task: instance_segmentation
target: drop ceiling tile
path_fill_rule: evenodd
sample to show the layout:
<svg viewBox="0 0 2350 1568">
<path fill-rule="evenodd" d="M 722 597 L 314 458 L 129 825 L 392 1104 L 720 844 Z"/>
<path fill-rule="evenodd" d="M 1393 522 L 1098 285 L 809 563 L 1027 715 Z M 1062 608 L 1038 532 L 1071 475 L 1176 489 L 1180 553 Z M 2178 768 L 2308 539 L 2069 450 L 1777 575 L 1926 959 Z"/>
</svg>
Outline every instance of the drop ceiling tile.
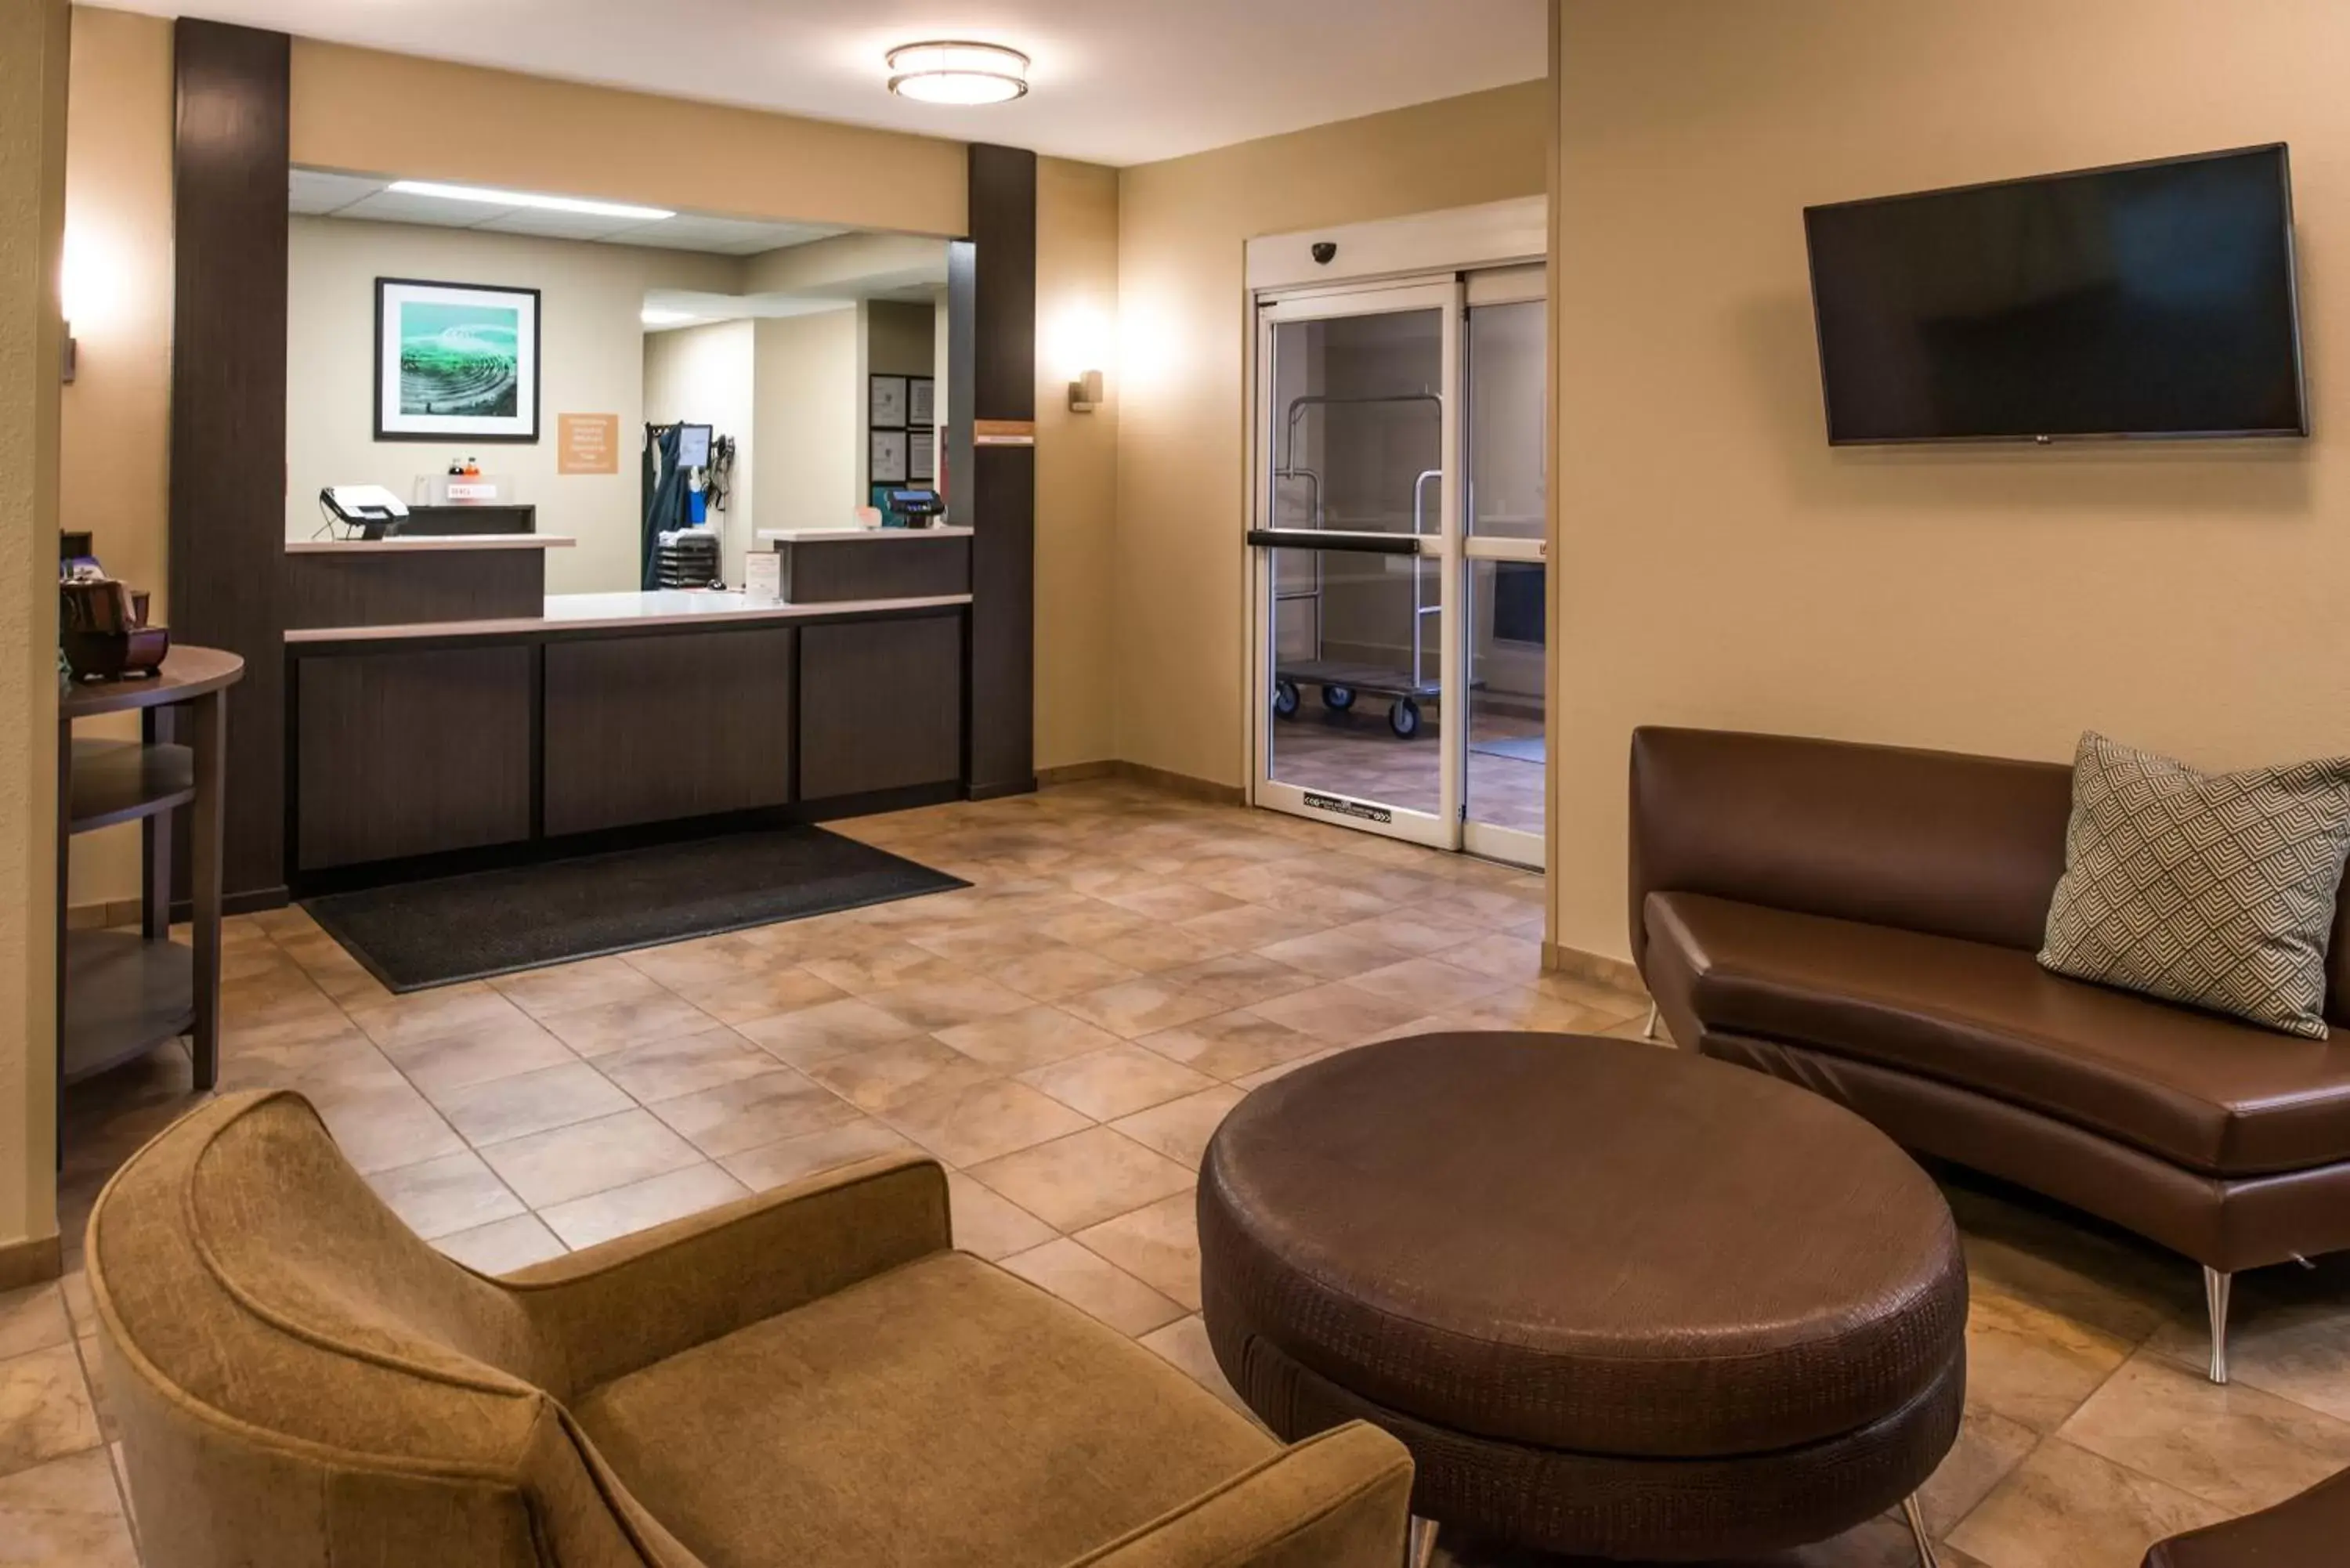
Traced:
<svg viewBox="0 0 2350 1568">
<path fill-rule="evenodd" d="M 475 227 L 517 209 L 502 208 L 484 203 L 457 201 L 386 190 L 339 210 L 338 217 L 452 227 Z"/>
<path fill-rule="evenodd" d="M 538 208 L 521 208 L 506 212 L 473 226 L 486 231 L 521 235 L 585 241 L 601 240 L 639 225 L 636 220 L 617 218 L 608 214 L 588 214 Z"/>
<path fill-rule="evenodd" d="M 296 213 L 320 215 L 334 213 L 380 191 L 386 182 L 377 178 L 294 167 L 289 173 L 289 211 Z"/>
</svg>

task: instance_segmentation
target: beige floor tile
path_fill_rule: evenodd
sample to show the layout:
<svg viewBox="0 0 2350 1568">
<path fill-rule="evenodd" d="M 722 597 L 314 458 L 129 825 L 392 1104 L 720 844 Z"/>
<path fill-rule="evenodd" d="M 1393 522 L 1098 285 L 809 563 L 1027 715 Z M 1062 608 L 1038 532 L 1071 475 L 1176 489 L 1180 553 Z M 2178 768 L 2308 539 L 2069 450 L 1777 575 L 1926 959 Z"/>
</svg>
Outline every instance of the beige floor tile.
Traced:
<svg viewBox="0 0 2350 1568">
<path fill-rule="evenodd" d="M 635 1045 L 596 1058 L 594 1067 L 639 1102 L 650 1105 L 775 1071 L 776 1060 L 730 1029 L 719 1028 Z"/>
<path fill-rule="evenodd" d="M 575 1060 L 570 1064 L 437 1093 L 433 1098 L 449 1122 L 475 1148 L 605 1116 L 632 1108 L 631 1098 L 594 1066 Z"/>
<path fill-rule="evenodd" d="M 962 1171 L 948 1172 L 953 1241 L 957 1248 L 993 1262 L 1037 1247 L 1056 1238 L 1052 1228 Z"/>
<path fill-rule="evenodd" d="M 598 1004 L 546 1016 L 541 1023 L 579 1055 L 591 1059 L 636 1044 L 703 1032 L 715 1026 L 718 1021 L 679 996 L 665 992 L 650 997 Z"/>
<path fill-rule="evenodd" d="M 1441 1009 L 1443 1014 L 1454 1026 L 1474 1030 L 1526 1031 L 1565 1033 L 1603 1034 L 1622 1022 L 1644 1023 L 1645 1010 L 1629 1021 L 1543 992 L 1535 987 L 1504 984 L 1502 989 Z"/>
<path fill-rule="evenodd" d="M 1214 1358 L 1202 1318 L 1195 1314 L 1169 1324 L 1140 1337 L 1139 1343 L 1186 1373 L 1233 1409 L 1254 1421 L 1255 1417 L 1231 1385 Z"/>
<path fill-rule="evenodd" d="M 106 1449 L 94 1448 L 0 1478 L 0 1564 L 7 1568 L 137 1568 L 138 1562 L 113 1468 Z"/>
<path fill-rule="evenodd" d="M 776 956 L 747 933 L 734 931 L 636 950 L 619 955 L 625 963 L 665 987 L 675 989 L 717 984 L 773 966 Z"/>
<path fill-rule="evenodd" d="M 481 1151 L 484 1158 L 526 1204 L 537 1210 L 625 1184 L 702 1163 L 703 1158 L 691 1145 L 645 1110 L 636 1109 L 488 1147 Z"/>
<path fill-rule="evenodd" d="M 470 1230 L 525 1213 L 525 1206 L 474 1153 L 465 1152 L 378 1173 L 369 1178 L 369 1185 L 403 1221 L 421 1237 L 431 1240 Z"/>
<path fill-rule="evenodd" d="M 2057 1431 L 2063 1439 L 2238 1514 L 2266 1508 L 2350 1466 L 2350 1425 L 2246 1385 L 2222 1386 L 2160 1355 L 2141 1351 L 2112 1376 Z"/>
<path fill-rule="evenodd" d="M 1021 1073 L 1020 1080 L 1097 1121 L 1107 1121 L 1214 1086 L 1212 1079 L 1137 1045 L 1121 1044 Z"/>
<path fill-rule="evenodd" d="M 1407 952 L 1367 936 L 1337 929 L 1326 930 L 1266 945 L 1258 950 L 1261 956 L 1326 981 L 1342 980 L 1391 966 L 1410 957 Z"/>
<path fill-rule="evenodd" d="M 1014 1074 L 1106 1048 L 1117 1043 L 1116 1037 L 1051 1005 L 1036 1004 L 1017 1012 L 940 1030 L 935 1036 L 940 1042 L 1002 1074 Z"/>
<path fill-rule="evenodd" d="M 2350 1298 L 2276 1303 L 2262 1302 L 2257 1290 L 2239 1287 L 2228 1338 L 2231 1386 L 2258 1388 L 2343 1420 L 2350 1420 Z M 2206 1367 L 2208 1357 L 2208 1334 L 2202 1314 L 2180 1314 L 2159 1327 L 2147 1342 L 2147 1349 L 2193 1371 Z"/>
<path fill-rule="evenodd" d="M 1084 1129 L 1088 1118 L 1025 1085 L 1006 1079 L 992 1079 L 912 1099 L 880 1113 L 881 1119 L 951 1167 L 964 1168 Z"/>
<path fill-rule="evenodd" d="M 876 1114 L 905 1102 L 1000 1076 L 993 1069 L 926 1035 L 913 1035 L 868 1045 L 812 1064 L 805 1069 L 808 1076 L 865 1112 Z"/>
<path fill-rule="evenodd" d="M 1107 1127 L 1096 1127 L 970 1168 L 971 1174 L 1004 1197 L 1066 1234 L 1185 1189 L 1192 1183 L 1192 1171 Z"/>
<path fill-rule="evenodd" d="M 713 1085 L 697 1093 L 657 1102 L 648 1108 L 707 1155 L 718 1158 L 785 1138 L 814 1133 L 857 1118 L 856 1107 L 796 1071 L 772 1064 L 767 1071 Z"/>
<path fill-rule="evenodd" d="M 2136 1345 L 2168 1321 L 2203 1321 L 2200 1278 L 2198 1269 L 2170 1252 L 2042 1204 L 2026 1204 L 2002 1195 L 1946 1182 L 1943 1189 L 1960 1223 L 1970 1275 L 1981 1288 L 1998 1291 Z"/>
<path fill-rule="evenodd" d="M 1148 923 L 1120 933 L 1087 940 L 1084 945 L 1100 955 L 1141 973 L 1155 973 L 1178 970 L 1222 956 L 1225 950 L 1218 943 L 1165 923 Z"/>
<path fill-rule="evenodd" d="M 1065 945 L 990 966 L 991 979 L 1039 1001 L 1054 1002 L 1138 979 L 1138 971 L 1083 948 Z"/>
<path fill-rule="evenodd" d="M 1120 1333 L 1138 1337 L 1184 1315 L 1182 1307 L 1076 1242 L 1064 1238 L 1002 1260 L 1002 1267 L 1036 1284 Z"/>
<path fill-rule="evenodd" d="M 971 971 L 994 972 L 1003 965 L 1014 960 L 1050 953 L 1066 945 L 1032 926 L 1011 916 L 994 916 L 942 927 L 906 929 L 910 944 Z"/>
<path fill-rule="evenodd" d="M 2134 1347 L 2124 1340 L 1977 1282 L 1972 1290 L 1967 1335 L 1970 1400 L 2040 1433 L 2053 1432 L 2128 1358 Z"/>
<path fill-rule="evenodd" d="M 704 1012 L 726 1023 L 739 1023 L 785 1014 L 843 999 L 847 992 L 798 966 L 780 966 L 723 983 L 689 987 L 682 993 Z"/>
<path fill-rule="evenodd" d="M 378 1005 L 346 1007 L 349 1020 L 380 1045 L 437 1038 L 500 1026 L 515 1026 L 529 1017 L 511 1002 L 484 983 L 470 982 L 400 995 Z"/>
<path fill-rule="evenodd" d="M 2056 1439 L 2048 1439 L 1950 1534 L 1951 1544 L 1993 1568 L 2137 1568 L 2145 1551 L 2156 1539 L 2220 1521 L 2225 1511 L 2167 1485 Z"/>
<path fill-rule="evenodd" d="M 930 950 L 897 939 L 857 953 L 806 961 L 802 966 L 811 974 L 847 994 L 861 996 L 917 982 L 951 981 L 966 977 L 971 971 L 963 966 Z"/>
<path fill-rule="evenodd" d="M 58 1281 L 58 1288 L 76 1337 L 82 1338 L 96 1334 L 99 1326 L 86 1269 L 72 1265 Z"/>
<path fill-rule="evenodd" d="M 1082 898 L 1077 905 L 1040 920 L 1036 929 L 1062 942 L 1092 949 L 1097 943 L 1159 924 L 1131 911 L 1091 898 Z"/>
<path fill-rule="evenodd" d="M 1544 974 L 1542 945 L 1538 939 L 1506 935 L 1491 935 L 1443 950 L 1443 962 L 1512 982 L 1534 985 Z"/>
<path fill-rule="evenodd" d="M 1332 982 L 1253 1004 L 1245 1010 L 1313 1037 L 1326 1045 L 1351 1045 L 1379 1036 L 1424 1017 L 1431 1011 L 1376 995 L 1345 982 Z"/>
<path fill-rule="evenodd" d="M 1432 915 L 1413 908 L 1402 908 L 1335 928 L 1341 932 L 1415 957 L 1438 953 L 1491 934 L 1488 926 L 1457 917 Z"/>
<path fill-rule="evenodd" d="M 351 1090 L 310 1087 L 307 1092 L 345 1157 L 364 1175 L 463 1151 L 464 1142 L 424 1096 L 403 1080 L 393 1085 Z"/>
<path fill-rule="evenodd" d="M 1119 1119 L 1113 1124 L 1117 1131 L 1170 1159 L 1187 1171 L 1198 1171 L 1210 1138 L 1232 1108 L 1244 1097 L 1244 1091 L 1227 1085 L 1219 1085 Z"/>
<path fill-rule="evenodd" d="M 724 1158 L 719 1164 L 753 1190 L 770 1190 L 879 1156 L 920 1152 L 903 1136 L 871 1117 L 862 1117 L 820 1132 L 787 1138 Z"/>
<path fill-rule="evenodd" d="M 493 1275 L 503 1275 L 565 1253 L 566 1247 L 536 1215 L 526 1213 L 480 1227 L 435 1239 L 434 1245 L 450 1257 L 479 1272 Z"/>
<path fill-rule="evenodd" d="M 1191 992 L 1219 1002 L 1223 1010 L 1242 1008 L 1323 983 L 1315 975 L 1256 953 L 1237 953 L 1165 971 L 1159 978 Z"/>
<path fill-rule="evenodd" d="M 701 1164 L 639 1180 L 541 1210 L 538 1218 L 571 1248 L 580 1249 L 731 1202 L 749 1194 L 748 1188 L 714 1164 Z"/>
<path fill-rule="evenodd" d="M 1078 1231 L 1074 1239 L 1193 1313 L 1201 1310 L 1200 1258 L 1193 1190 L 1188 1189 Z"/>
<path fill-rule="evenodd" d="M 1277 906 L 1246 904 L 1176 922 L 1177 929 L 1230 952 L 1255 950 L 1277 942 L 1304 937 L 1326 929 L 1333 921 L 1300 910 L 1287 898 Z"/>
<path fill-rule="evenodd" d="M 867 1045 L 922 1033 L 915 1025 L 856 998 L 824 1004 L 770 1018 L 736 1024 L 736 1032 L 786 1064 L 802 1067 Z"/>
<path fill-rule="evenodd" d="M 1229 1082 L 1317 1054 L 1328 1048 L 1322 1040 L 1245 1009 L 1144 1036 L 1138 1044 L 1214 1078 Z"/>
<path fill-rule="evenodd" d="M 1354 975 L 1346 981 L 1356 988 L 1411 1007 L 1419 1013 L 1453 1012 L 1473 1005 L 1503 990 L 1504 984 L 1491 975 L 1459 967 L 1440 958 L 1417 957 Z"/>
<path fill-rule="evenodd" d="M 1918 1494 L 1931 1534 L 1943 1537 L 2026 1459 L 2041 1440 L 2041 1434 L 1976 1404 L 1967 1407 L 1956 1444 Z"/>
<path fill-rule="evenodd" d="M 937 1031 L 1024 1010 L 1035 1005 L 1030 998 L 985 978 L 972 975 L 952 980 L 920 981 L 867 994 L 866 1002 L 924 1031 Z"/>
<path fill-rule="evenodd" d="M 576 1062 L 579 1059 L 557 1038 L 532 1020 L 523 1019 L 459 1034 L 399 1044 L 386 1048 L 382 1054 L 427 1096 Z"/>
<path fill-rule="evenodd" d="M 0 1477 L 68 1455 L 97 1448 L 101 1438 L 98 1421 L 84 1378 L 81 1358 L 71 1343 L 53 1345 L 0 1361 Z"/>
<path fill-rule="evenodd" d="M 604 1003 L 640 999 L 657 994 L 661 987 L 651 978 L 619 956 L 607 956 L 523 973 L 494 978 L 489 983 L 524 1011 L 536 1016 Z"/>
<path fill-rule="evenodd" d="M 1243 907 L 1240 900 L 1179 879 L 1152 877 L 1146 885 L 1126 888 L 1098 895 L 1101 900 L 1152 919 L 1172 923 Z"/>
<path fill-rule="evenodd" d="M 74 1334 L 60 1288 L 54 1282 L 47 1282 L 0 1294 L 0 1360 L 67 1343 Z"/>
<path fill-rule="evenodd" d="M 1148 975 L 1063 999 L 1056 1004 L 1072 1014 L 1126 1040 L 1186 1023 L 1228 1010 L 1225 1003 L 1197 992 L 1185 991 L 1163 975 Z"/>
</svg>

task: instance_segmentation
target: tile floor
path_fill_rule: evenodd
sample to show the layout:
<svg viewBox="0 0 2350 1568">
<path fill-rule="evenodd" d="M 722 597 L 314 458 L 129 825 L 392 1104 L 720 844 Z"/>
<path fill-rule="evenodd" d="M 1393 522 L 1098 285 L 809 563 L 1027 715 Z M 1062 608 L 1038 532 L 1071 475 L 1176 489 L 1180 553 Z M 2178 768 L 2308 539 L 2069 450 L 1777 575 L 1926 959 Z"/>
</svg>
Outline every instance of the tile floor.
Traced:
<svg viewBox="0 0 2350 1568">
<path fill-rule="evenodd" d="M 1642 999 L 1539 972 L 1540 883 L 1530 876 L 1284 817 L 1211 807 L 1108 782 L 846 825 L 848 831 L 972 880 L 972 889 L 407 997 L 390 996 L 297 910 L 235 921 L 228 954 L 224 1084 L 304 1089 L 389 1203 L 452 1255 L 496 1272 L 888 1149 L 922 1147 L 949 1165 L 958 1240 L 1123 1331 L 1224 1396 L 1199 1319 L 1191 1175 L 1212 1127 L 1251 1085 L 1310 1059 L 1387 1034 L 1451 1025 L 1638 1033 Z M 1977 1184 L 1950 1181 L 1974 1282 L 1967 1425 L 1924 1501 L 1953 1568 L 2130 1568 L 2155 1536 L 2272 1501 L 2350 1462 L 2350 1259 L 2241 1281 L 2232 1387 L 2202 1382 L 2199 1281 L 2191 1267 L 2140 1243 Z M 67 1278 L 0 1299 L 0 1566 L 135 1563 L 78 1251 L 89 1200 L 115 1163 L 188 1104 L 185 1058 L 164 1053 L 73 1094 L 66 1133 Z M 1905 1532 L 1888 1517 L 1783 1561 L 1787 1568 L 1888 1568 L 1911 1562 Z M 1482 1568 L 1525 1558 L 1454 1540 L 1442 1554 Z"/>
<path fill-rule="evenodd" d="M 1346 714 L 1330 713 L 1322 706 L 1316 689 L 1308 687 L 1297 719 L 1274 722 L 1273 778 L 1285 784 L 1432 815 L 1439 811 L 1443 728 L 1452 711 L 1434 701 L 1425 705 L 1422 731 L 1413 741 L 1398 740 L 1388 730 L 1387 699 L 1365 696 Z M 1476 751 L 1473 743 L 1540 738 L 1542 721 L 1471 703 L 1471 741 L 1465 785 L 1471 821 L 1540 835 L 1544 829 L 1545 772 L 1543 761 Z"/>
</svg>

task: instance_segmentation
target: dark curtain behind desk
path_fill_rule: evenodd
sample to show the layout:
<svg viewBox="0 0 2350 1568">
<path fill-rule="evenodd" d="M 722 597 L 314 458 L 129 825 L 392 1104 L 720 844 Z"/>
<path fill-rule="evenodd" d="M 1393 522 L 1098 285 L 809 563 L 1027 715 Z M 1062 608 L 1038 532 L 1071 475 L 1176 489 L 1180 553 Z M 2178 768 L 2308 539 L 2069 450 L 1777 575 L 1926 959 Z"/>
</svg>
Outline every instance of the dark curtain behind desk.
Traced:
<svg viewBox="0 0 2350 1568">
<path fill-rule="evenodd" d="M 645 592 L 658 587 L 658 545 L 660 533 L 684 527 L 689 502 L 686 474 L 678 462 L 682 439 L 679 426 L 650 427 L 643 489 L 646 497 L 640 540 L 640 582 Z"/>
</svg>

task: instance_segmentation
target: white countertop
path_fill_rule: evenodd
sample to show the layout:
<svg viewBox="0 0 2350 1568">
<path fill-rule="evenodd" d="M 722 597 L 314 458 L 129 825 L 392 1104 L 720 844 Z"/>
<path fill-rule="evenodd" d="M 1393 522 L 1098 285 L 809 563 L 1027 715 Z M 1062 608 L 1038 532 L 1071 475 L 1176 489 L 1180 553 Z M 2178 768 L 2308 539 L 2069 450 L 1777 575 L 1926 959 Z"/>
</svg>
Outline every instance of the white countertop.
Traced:
<svg viewBox="0 0 2350 1568">
<path fill-rule="evenodd" d="M 444 551 L 475 551 L 527 548 L 553 549 L 573 547 L 576 542 L 572 537 L 533 533 L 433 535 L 400 535 L 381 539 L 306 539 L 286 541 L 286 554 L 392 554 Z"/>
<path fill-rule="evenodd" d="M 804 543 L 864 540 L 900 540 L 969 537 L 974 531 L 968 525 L 945 525 L 924 528 L 868 528 L 853 526 L 812 527 L 758 531 L 756 539 L 768 543 Z"/>
<path fill-rule="evenodd" d="M 418 639 L 668 625 L 723 625 L 859 614 L 957 607 L 972 603 L 970 594 L 917 597 L 798 604 L 785 603 L 753 605 L 740 591 L 658 590 L 547 596 L 543 616 L 365 627 L 295 629 L 285 632 L 286 643 Z"/>
</svg>

